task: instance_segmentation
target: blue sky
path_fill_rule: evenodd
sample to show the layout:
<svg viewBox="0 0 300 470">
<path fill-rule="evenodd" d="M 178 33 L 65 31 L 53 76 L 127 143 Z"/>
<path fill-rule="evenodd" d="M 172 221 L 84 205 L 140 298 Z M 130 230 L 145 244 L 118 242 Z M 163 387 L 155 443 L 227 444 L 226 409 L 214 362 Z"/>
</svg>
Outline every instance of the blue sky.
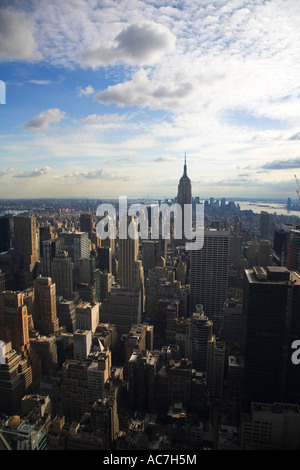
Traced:
<svg viewBox="0 0 300 470">
<path fill-rule="evenodd" d="M 296 198 L 295 173 L 300 177 L 300 0 L 188 0 L 184 1 L 124 0 L 38 0 L 4 1 L 0 5 L 0 79 L 6 83 L 6 104 L 0 104 L 0 197 L 84 197 L 109 198 L 124 195 L 131 197 L 175 197 L 186 151 L 194 197 L 235 197 Z"/>
</svg>

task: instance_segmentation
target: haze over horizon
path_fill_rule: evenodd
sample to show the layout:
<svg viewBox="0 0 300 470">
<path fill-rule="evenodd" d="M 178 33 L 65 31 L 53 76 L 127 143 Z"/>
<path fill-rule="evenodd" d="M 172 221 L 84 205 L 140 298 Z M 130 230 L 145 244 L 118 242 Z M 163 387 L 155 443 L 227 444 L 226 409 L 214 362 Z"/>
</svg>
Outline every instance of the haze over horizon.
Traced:
<svg viewBox="0 0 300 470">
<path fill-rule="evenodd" d="M 0 79 L 6 84 L 6 104 L 0 105 L 0 198 L 78 197 L 113 198 L 125 194 L 130 198 L 174 198 L 177 192 L 178 181 L 182 173 L 185 152 L 193 196 L 224 198 L 296 199 L 295 174 L 300 173 L 299 141 L 300 137 L 300 65 L 298 60 L 300 41 L 300 3 L 296 0 L 227 0 L 205 1 L 104 0 L 100 2 L 92 0 L 11 1 L 2 0 L 0 11 Z"/>
</svg>

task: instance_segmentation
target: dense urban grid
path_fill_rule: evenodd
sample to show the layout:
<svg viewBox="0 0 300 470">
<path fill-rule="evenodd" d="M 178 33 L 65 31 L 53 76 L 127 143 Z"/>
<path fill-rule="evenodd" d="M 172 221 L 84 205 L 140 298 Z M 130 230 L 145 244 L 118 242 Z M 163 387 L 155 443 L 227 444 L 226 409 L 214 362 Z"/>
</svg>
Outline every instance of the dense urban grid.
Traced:
<svg viewBox="0 0 300 470">
<path fill-rule="evenodd" d="M 143 200 L 147 208 L 150 236 L 146 239 L 118 238 L 99 238 L 97 208 L 103 202 L 112 204 L 118 213 L 118 201 L 80 199 L 2 200 L 0 226 L 0 444 L 1 449 L 90 450 L 213 450 L 300 449 L 300 368 L 297 352 L 300 335 L 300 223 L 296 203 L 290 215 L 244 210 L 233 200 L 202 200 L 193 194 L 186 163 L 174 199 L 165 201 Z M 163 203 L 177 202 L 184 211 L 187 204 L 192 204 L 194 216 L 197 204 L 204 205 L 204 244 L 200 250 L 187 250 L 184 239 L 175 239 L 173 222 L 169 239 L 151 239 L 152 208 Z"/>
</svg>

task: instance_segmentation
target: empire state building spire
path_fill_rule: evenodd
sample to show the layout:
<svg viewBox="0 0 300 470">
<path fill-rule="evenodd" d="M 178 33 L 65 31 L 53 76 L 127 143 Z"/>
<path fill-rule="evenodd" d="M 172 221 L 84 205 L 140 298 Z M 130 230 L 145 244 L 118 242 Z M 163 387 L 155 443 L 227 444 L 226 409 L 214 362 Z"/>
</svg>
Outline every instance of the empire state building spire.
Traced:
<svg viewBox="0 0 300 470">
<path fill-rule="evenodd" d="M 192 203 L 192 191 L 190 178 L 188 177 L 187 172 L 186 155 L 185 153 L 184 166 L 184 171 L 182 176 L 179 181 L 178 187 L 177 200 L 178 204 L 181 206 L 182 214 L 182 226 L 183 228 L 184 217 L 185 205 L 191 205 Z M 183 244 L 185 239 L 181 239 L 181 244 Z"/>
<path fill-rule="evenodd" d="M 185 156 L 184 171 L 183 176 L 186 177 L 187 177 L 187 169 L 186 158 L 186 154 L 185 152 Z"/>
</svg>

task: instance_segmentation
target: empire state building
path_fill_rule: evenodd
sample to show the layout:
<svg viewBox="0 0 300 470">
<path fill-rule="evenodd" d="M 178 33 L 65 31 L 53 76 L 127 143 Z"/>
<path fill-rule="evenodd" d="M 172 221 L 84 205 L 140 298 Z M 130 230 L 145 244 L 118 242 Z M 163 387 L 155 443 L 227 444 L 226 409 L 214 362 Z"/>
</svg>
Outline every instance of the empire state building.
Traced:
<svg viewBox="0 0 300 470">
<path fill-rule="evenodd" d="M 184 211 L 188 209 L 184 207 L 186 203 L 187 204 L 189 205 L 189 209 L 191 210 L 192 200 L 192 196 L 191 183 L 190 179 L 187 175 L 186 155 L 185 154 L 184 169 L 183 174 L 179 181 L 178 187 L 177 202 L 181 207 L 182 213 L 182 239 L 180 244 L 184 244 L 185 242 L 184 231 Z"/>
</svg>

